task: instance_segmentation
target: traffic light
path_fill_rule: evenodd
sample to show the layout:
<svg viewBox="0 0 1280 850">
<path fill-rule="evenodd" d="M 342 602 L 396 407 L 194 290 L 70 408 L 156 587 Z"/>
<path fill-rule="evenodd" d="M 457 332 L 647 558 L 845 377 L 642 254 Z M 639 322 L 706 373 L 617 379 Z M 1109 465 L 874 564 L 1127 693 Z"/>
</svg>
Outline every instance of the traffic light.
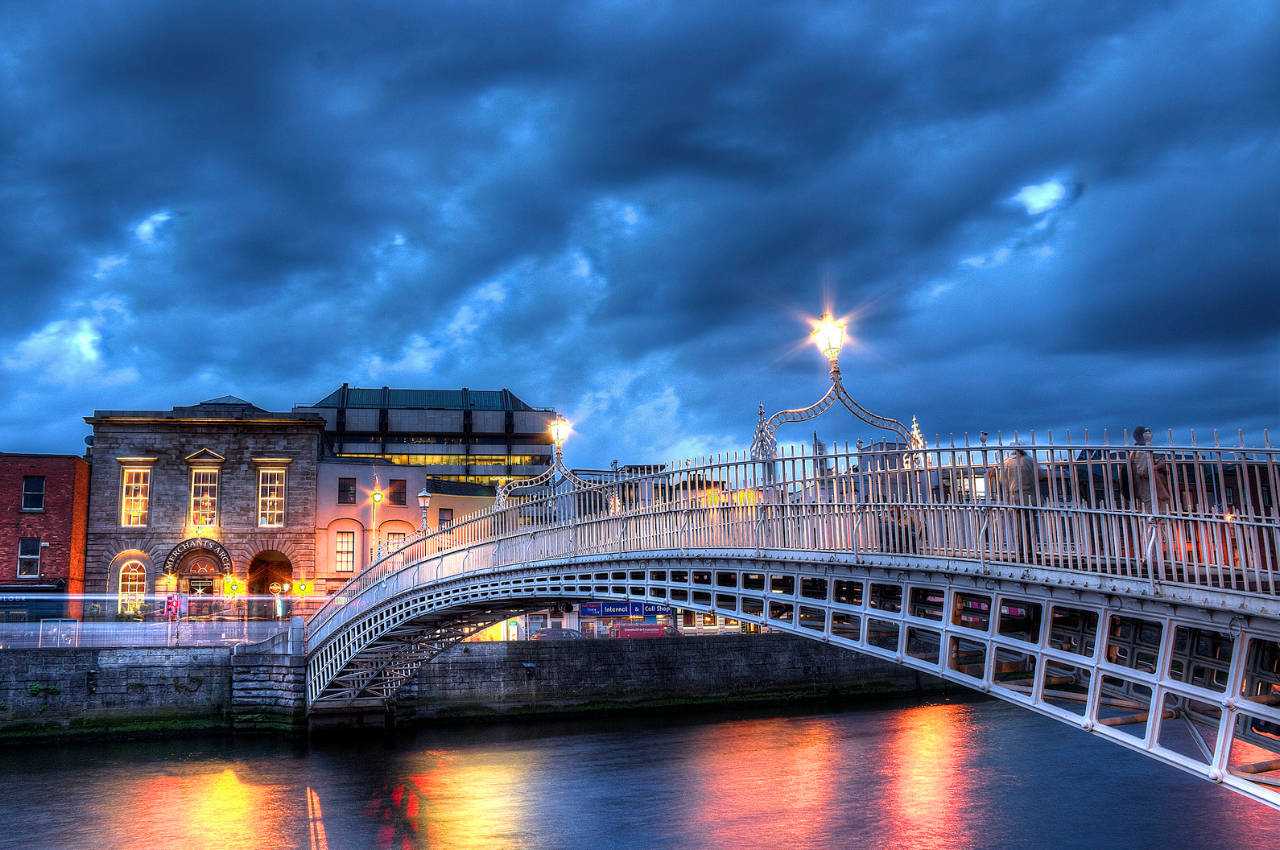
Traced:
<svg viewBox="0 0 1280 850">
<path fill-rule="evenodd" d="M 303 580 L 295 583 L 294 588 L 296 593 L 299 597 L 303 597 L 307 595 L 311 588 L 309 582 Z"/>
</svg>

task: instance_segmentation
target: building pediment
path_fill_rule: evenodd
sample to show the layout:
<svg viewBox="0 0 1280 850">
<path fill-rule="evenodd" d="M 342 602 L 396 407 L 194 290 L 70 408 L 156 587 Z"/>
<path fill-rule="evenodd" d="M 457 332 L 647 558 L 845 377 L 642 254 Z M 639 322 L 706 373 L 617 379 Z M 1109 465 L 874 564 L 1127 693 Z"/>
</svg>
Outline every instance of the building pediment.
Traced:
<svg viewBox="0 0 1280 850">
<path fill-rule="evenodd" d="M 225 462 L 226 458 L 206 447 L 199 450 L 189 455 L 184 459 L 190 464 L 213 463 L 221 463 Z"/>
</svg>

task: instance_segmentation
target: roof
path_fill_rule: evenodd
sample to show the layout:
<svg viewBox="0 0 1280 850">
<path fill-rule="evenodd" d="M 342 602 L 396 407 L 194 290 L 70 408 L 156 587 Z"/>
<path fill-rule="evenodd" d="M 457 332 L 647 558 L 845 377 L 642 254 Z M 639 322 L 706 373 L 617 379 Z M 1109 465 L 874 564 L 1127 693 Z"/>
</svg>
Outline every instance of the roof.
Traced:
<svg viewBox="0 0 1280 850">
<path fill-rule="evenodd" d="M 299 405 L 294 409 L 321 408 L 424 409 L 453 410 L 528 411 L 538 410 L 517 397 L 507 389 L 495 390 L 472 390 L 465 388 L 453 390 L 372 388 L 351 387 L 346 383 L 313 405 Z"/>
<path fill-rule="evenodd" d="M 189 406 L 176 406 L 168 411 L 126 410 L 95 410 L 91 417 L 85 417 L 85 421 L 92 423 L 99 419 L 186 420 L 196 419 L 217 420 L 284 420 L 324 422 L 319 414 L 301 411 L 287 412 L 270 412 L 237 397 L 228 395 Z"/>
</svg>

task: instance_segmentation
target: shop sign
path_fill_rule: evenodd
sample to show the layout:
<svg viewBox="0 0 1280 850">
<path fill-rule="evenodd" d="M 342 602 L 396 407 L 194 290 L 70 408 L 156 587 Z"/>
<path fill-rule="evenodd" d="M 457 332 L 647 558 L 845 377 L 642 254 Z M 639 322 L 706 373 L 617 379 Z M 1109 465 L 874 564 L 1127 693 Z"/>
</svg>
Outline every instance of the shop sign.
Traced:
<svg viewBox="0 0 1280 850">
<path fill-rule="evenodd" d="M 198 537 L 186 539 L 173 548 L 166 558 L 163 567 L 164 572 L 174 572 L 180 559 L 188 553 L 200 549 L 206 550 L 216 557 L 226 573 L 230 572 L 232 567 L 232 559 L 226 549 L 218 542 L 207 538 Z"/>
<path fill-rule="evenodd" d="M 579 616 L 594 617 L 616 617 L 666 615 L 671 613 L 669 606 L 656 603 L 646 602 L 606 601 L 602 602 L 584 602 L 579 604 L 578 609 Z"/>
</svg>

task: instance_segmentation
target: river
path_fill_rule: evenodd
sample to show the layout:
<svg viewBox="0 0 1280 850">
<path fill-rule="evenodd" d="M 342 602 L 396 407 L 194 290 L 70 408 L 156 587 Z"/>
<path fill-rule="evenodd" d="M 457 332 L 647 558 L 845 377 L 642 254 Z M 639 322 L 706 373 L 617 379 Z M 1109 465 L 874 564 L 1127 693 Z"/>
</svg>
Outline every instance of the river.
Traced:
<svg viewBox="0 0 1280 850">
<path fill-rule="evenodd" d="M 672 715 L 446 726 L 391 738 L 328 740 L 305 745 L 258 738 L 219 738 L 11 747 L 0 751 L 0 848 L 121 848 L 306 848 L 748 848 L 907 847 L 935 848 L 1042 847 L 1280 847 L 1280 813 L 1158 762 L 1000 701 L 873 706 L 815 714 L 756 709 L 676 717 Z"/>
</svg>

